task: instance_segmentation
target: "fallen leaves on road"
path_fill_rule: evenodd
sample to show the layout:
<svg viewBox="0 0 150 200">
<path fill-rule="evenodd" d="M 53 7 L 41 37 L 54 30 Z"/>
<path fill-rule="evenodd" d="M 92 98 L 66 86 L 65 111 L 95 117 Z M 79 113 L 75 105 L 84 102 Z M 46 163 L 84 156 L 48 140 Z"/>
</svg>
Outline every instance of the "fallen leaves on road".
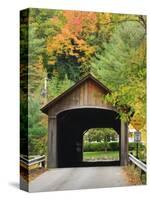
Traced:
<svg viewBox="0 0 150 200">
<path fill-rule="evenodd" d="M 23 178 L 28 182 L 32 181 L 33 180 L 46 171 L 48 170 L 45 168 L 39 168 L 37 169 L 31 170 L 28 172 L 27 170 L 23 169 L 20 170 L 20 173 Z"/>
</svg>

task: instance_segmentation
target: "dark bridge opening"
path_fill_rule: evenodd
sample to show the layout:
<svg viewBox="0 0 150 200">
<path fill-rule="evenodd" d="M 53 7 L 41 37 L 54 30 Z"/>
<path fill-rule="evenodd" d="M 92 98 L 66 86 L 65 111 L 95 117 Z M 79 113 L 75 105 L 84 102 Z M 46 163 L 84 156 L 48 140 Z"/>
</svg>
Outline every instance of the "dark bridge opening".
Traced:
<svg viewBox="0 0 150 200">
<path fill-rule="evenodd" d="M 115 161 L 107 161 L 87 162 L 83 161 L 83 136 L 85 131 L 92 128 L 112 128 L 118 133 L 119 137 L 119 145 L 120 143 L 121 122 L 118 118 L 118 114 L 115 111 L 106 109 L 94 108 L 75 108 L 77 109 L 73 109 L 67 110 L 62 112 L 57 115 L 57 163 L 58 167 L 70 167 L 91 166 L 99 166 L 116 165 L 120 165 L 120 150 L 119 153 L 119 160 Z"/>
</svg>

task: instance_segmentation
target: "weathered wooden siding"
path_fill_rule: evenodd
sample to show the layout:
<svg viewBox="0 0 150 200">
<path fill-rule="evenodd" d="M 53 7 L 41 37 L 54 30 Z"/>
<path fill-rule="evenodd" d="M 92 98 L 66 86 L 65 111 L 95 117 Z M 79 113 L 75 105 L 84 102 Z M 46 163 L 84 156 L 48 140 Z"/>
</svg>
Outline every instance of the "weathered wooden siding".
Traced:
<svg viewBox="0 0 150 200">
<path fill-rule="evenodd" d="M 76 88 L 66 96 L 61 99 L 54 105 L 49 110 L 49 116 L 54 115 L 55 115 L 63 110 L 77 107 L 90 106 L 103 107 L 107 108 L 111 108 L 112 107 L 105 103 L 104 104 L 103 97 L 105 94 L 106 96 L 106 91 L 101 87 L 91 80 L 88 80 Z"/>
</svg>

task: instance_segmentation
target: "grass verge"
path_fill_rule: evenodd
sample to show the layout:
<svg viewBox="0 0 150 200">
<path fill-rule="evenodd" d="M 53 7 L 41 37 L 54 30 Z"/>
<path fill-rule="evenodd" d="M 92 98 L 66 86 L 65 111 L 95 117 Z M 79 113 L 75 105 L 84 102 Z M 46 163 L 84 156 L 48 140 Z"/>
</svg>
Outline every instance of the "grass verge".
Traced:
<svg viewBox="0 0 150 200">
<path fill-rule="evenodd" d="M 140 169 L 139 169 L 133 165 L 129 165 L 123 168 L 125 174 L 127 178 L 129 183 L 132 185 L 140 185 L 144 184 L 142 185 L 146 184 L 146 176 L 144 173 L 141 177 L 141 173 Z"/>
<path fill-rule="evenodd" d="M 119 160 L 119 152 L 117 151 L 106 151 L 108 152 L 102 151 L 98 151 L 93 152 L 84 152 L 83 155 L 83 159 L 84 161 L 89 160 Z"/>
</svg>

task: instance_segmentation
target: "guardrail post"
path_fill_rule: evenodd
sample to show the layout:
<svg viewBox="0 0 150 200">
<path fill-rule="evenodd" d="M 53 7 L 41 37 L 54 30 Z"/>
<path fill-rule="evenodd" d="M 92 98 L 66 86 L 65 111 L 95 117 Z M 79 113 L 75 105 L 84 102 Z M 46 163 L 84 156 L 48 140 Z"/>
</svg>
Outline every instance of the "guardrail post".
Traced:
<svg viewBox="0 0 150 200">
<path fill-rule="evenodd" d="M 45 161 L 44 161 L 41 163 L 42 167 L 46 168 L 45 167 Z"/>
</svg>

